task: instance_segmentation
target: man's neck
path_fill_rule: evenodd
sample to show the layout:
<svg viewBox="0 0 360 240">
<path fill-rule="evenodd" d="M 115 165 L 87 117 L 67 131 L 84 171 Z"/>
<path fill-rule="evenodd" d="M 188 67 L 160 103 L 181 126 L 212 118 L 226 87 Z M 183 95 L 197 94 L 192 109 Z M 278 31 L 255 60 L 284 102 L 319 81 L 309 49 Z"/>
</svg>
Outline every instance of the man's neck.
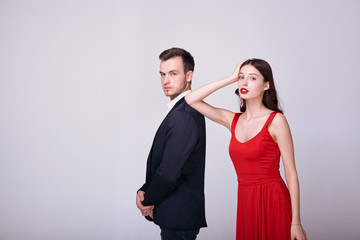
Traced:
<svg viewBox="0 0 360 240">
<path fill-rule="evenodd" d="M 191 90 L 187 90 L 183 92 L 171 100 L 167 105 L 169 110 L 171 110 L 179 100 L 188 94 Z"/>
</svg>

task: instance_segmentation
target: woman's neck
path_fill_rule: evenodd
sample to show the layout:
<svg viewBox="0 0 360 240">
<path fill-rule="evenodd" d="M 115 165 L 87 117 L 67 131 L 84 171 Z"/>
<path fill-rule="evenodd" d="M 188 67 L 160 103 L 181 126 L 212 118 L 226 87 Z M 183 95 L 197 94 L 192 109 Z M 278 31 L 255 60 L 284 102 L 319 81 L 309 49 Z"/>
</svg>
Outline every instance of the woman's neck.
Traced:
<svg viewBox="0 0 360 240">
<path fill-rule="evenodd" d="M 242 114 L 244 114 L 246 119 L 248 120 L 254 118 L 262 116 L 269 114 L 269 109 L 265 107 L 261 101 L 246 101 L 246 111 Z"/>
</svg>

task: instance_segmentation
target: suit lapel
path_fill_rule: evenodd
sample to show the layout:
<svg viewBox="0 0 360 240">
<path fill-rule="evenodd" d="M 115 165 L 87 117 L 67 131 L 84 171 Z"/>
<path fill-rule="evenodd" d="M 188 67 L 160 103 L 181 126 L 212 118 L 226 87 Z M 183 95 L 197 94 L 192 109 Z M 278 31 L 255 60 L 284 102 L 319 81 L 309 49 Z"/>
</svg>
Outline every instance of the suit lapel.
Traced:
<svg viewBox="0 0 360 240">
<path fill-rule="evenodd" d="M 170 115 L 171 117 L 172 112 L 175 111 L 176 108 L 180 106 L 179 105 L 185 101 L 184 97 L 180 99 L 173 107 L 168 113 L 163 120 L 159 127 L 159 129 L 161 128 L 164 123 L 169 117 Z"/>
</svg>

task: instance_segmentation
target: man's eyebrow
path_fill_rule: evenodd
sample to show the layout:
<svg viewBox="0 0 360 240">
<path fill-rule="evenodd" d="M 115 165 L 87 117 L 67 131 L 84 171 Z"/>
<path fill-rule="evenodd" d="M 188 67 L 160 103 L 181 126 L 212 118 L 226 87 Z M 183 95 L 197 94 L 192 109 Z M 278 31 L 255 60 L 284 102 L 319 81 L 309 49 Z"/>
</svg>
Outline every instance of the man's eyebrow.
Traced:
<svg viewBox="0 0 360 240">
<path fill-rule="evenodd" d="M 178 72 L 178 70 L 174 69 L 167 72 L 170 72 L 168 73 L 174 72 Z M 163 74 L 165 72 L 159 71 L 160 74 Z"/>
</svg>

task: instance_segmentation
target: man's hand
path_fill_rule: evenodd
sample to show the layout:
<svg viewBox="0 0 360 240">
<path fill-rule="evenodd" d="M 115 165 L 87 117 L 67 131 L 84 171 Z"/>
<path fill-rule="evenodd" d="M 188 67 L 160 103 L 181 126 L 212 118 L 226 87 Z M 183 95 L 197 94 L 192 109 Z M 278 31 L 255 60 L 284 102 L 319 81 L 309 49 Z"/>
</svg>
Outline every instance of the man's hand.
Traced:
<svg viewBox="0 0 360 240">
<path fill-rule="evenodd" d="M 136 204 L 137 206 L 140 210 L 143 216 L 151 216 L 149 217 L 153 218 L 153 213 L 154 205 L 149 206 L 145 206 L 141 203 L 144 201 L 145 193 L 144 191 L 139 190 L 137 193 L 136 200 Z"/>
</svg>

